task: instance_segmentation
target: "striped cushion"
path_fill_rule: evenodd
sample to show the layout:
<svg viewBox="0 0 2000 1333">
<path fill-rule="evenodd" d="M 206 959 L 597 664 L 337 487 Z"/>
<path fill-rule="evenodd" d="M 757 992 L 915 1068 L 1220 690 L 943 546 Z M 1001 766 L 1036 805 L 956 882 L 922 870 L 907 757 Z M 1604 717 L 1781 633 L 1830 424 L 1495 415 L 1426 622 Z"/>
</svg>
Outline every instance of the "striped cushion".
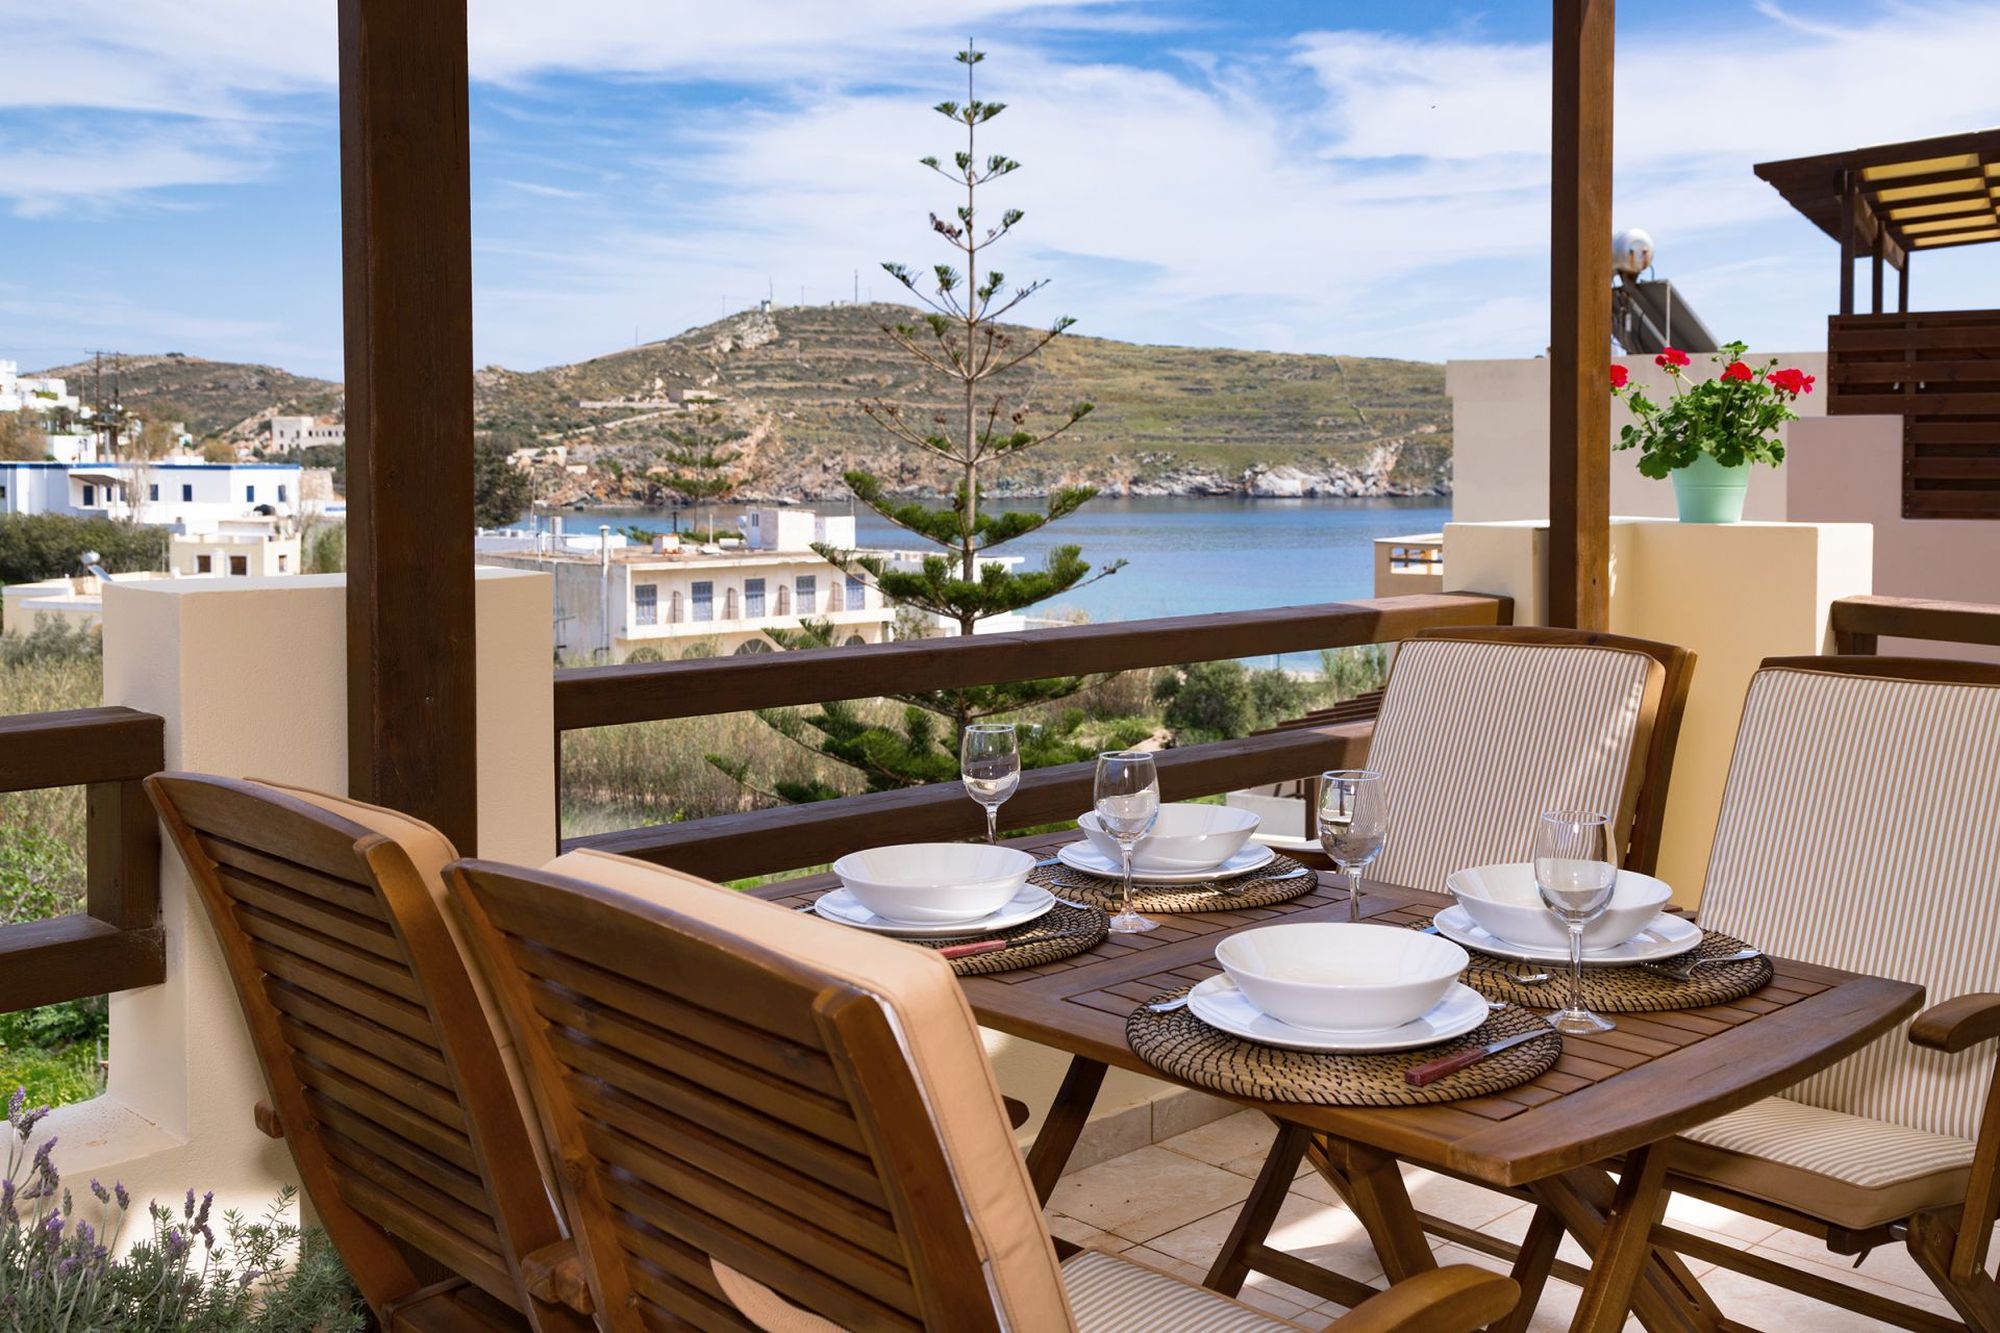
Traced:
<svg viewBox="0 0 2000 1333">
<path fill-rule="evenodd" d="M 1922 1209 L 1950 1204 L 1963 1197 L 1975 1151 L 1974 1142 L 1772 1097 L 1688 1132 L 1676 1152 L 1675 1170 L 1859 1229 L 1907 1217 Z"/>
<path fill-rule="evenodd" d="M 1635 734 L 1649 675 L 1664 669 L 1643 652 L 1614 648 L 1531 645 L 1493 641 L 1419 638 L 1406 642 L 1398 652 L 1369 751 L 1368 766 L 1385 774 L 1390 836 L 1370 875 L 1392 883 L 1443 892 L 1445 877 L 1460 867 L 1529 859 L 1537 815 L 1556 807 L 1622 813 L 1636 780 Z"/>
<path fill-rule="evenodd" d="M 1759 671 L 1751 683 L 1726 785 L 1701 906 L 1701 921 L 1780 955 L 1924 985 L 1929 1005 L 1971 992 L 2000 990 L 2000 703 L 2000 688 L 1876 678 L 1807 670 Z M 1910 1045 L 1899 1028 L 1845 1061 L 1786 1091 L 1792 1101 L 1959 1139 L 1975 1139 L 1991 1061 L 1956 1057 Z"/>
<path fill-rule="evenodd" d="M 1077 1333 L 1296 1333 L 1301 1326 L 1257 1310 L 1234 1299 L 1116 1255 L 1084 1250 L 1061 1265 L 1063 1280 L 1075 1316 Z"/>
</svg>

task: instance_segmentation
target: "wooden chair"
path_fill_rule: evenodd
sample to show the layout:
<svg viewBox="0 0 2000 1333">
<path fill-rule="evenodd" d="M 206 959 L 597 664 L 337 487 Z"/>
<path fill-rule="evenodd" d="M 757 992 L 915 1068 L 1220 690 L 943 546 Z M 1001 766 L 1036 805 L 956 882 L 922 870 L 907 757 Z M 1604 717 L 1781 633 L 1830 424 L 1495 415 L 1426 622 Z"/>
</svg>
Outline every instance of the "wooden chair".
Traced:
<svg viewBox="0 0 2000 1333">
<path fill-rule="evenodd" d="M 1694 653 L 1676 646 L 1609 634 L 1539 626 L 1422 630 L 1401 643 L 1374 723 L 1367 763 L 1386 775 L 1391 825 L 1386 848 L 1368 874 L 1385 882 L 1443 892 L 1447 876 L 1459 867 L 1527 859 L 1537 814 L 1558 807 L 1611 811 L 1617 816 L 1625 867 L 1648 873 L 1656 866 L 1669 779 L 1693 669 Z M 1365 1219 L 1387 1209 L 1408 1210 L 1394 1160 L 1348 1144 L 1336 1155 L 1316 1135 L 1280 1134 L 1238 1223 L 1206 1280 L 1218 1290 L 1235 1293 L 1251 1270 L 1284 1261 L 1263 1244 L 1302 1155 L 1309 1157 Z M 1477 1241 L 1448 1219 L 1415 1214 L 1426 1229 L 1450 1240 Z M 1400 1264 L 1390 1255 L 1390 1274 L 1419 1270 L 1428 1258 L 1419 1254 Z"/>
<path fill-rule="evenodd" d="M 467 968 L 442 903 L 442 869 L 456 853 L 430 826 L 386 810 L 313 793 L 186 773 L 164 773 L 145 784 L 200 895 L 232 978 L 271 1096 L 258 1122 L 285 1139 L 316 1213 L 378 1321 L 390 1330 L 591 1329 L 586 1289 L 576 1282 L 559 1292 L 576 1261 L 538 1164 L 545 1158 L 482 980 Z"/>
<path fill-rule="evenodd" d="M 615 1333 L 685 1323 L 704 1329 L 1102 1330 L 1106 1333 L 1275 1333 L 1300 1327 L 1117 1256 L 1084 1251 L 1059 1266 L 963 994 L 947 963 L 930 950 L 852 931 L 622 858 L 578 852 L 556 864 L 594 881 L 470 860 L 452 868 L 452 890 L 525 1055 L 601 1326 Z M 1334 1324 L 1345 1333 L 1470 1330 L 1504 1314 L 1513 1304 L 1514 1284 L 1499 1276 L 1459 1267 L 1382 1295 Z"/>
<path fill-rule="evenodd" d="M 1925 659 L 1807 657 L 1768 659 L 1751 682 L 1726 783 L 1699 920 L 1785 957 L 1922 984 L 1933 1007 L 1855 1056 L 1776 1096 L 1719 1119 L 1674 1142 L 1670 1187 L 1824 1240 L 1835 1255 L 1863 1255 L 1874 1246 L 1899 1240 L 1970 1327 L 2000 1333 L 2000 1294 L 1986 1261 L 2000 1190 L 2000 1076 L 1989 1048 L 1977 1058 L 1965 1054 L 2000 1033 L 2000 873 L 2000 666 Z M 1955 1328 L 1935 1315 L 1668 1228 L 1654 1234 L 1666 1246 L 1904 1328 Z"/>
</svg>

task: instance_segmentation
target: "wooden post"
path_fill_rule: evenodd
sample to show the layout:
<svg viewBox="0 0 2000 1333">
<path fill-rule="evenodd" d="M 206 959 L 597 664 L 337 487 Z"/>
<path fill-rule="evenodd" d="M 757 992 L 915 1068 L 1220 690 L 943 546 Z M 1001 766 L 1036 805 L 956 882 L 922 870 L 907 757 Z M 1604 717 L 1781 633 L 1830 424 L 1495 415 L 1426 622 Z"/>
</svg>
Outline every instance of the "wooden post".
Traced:
<svg viewBox="0 0 2000 1333">
<path fill-rule="evenodd" d="M 1839 310 L 1842 315 L 1854 314 L 1854 259 L 1857 251 L 1854 243 L 1855 201 L 1854 185 L 1851 173 L 1843 173 L 1842 196 L 1839 241 L 1841 259 L 1839 301 Z"/>
<path fill-rule="evenodd" d="M 1598 630 L 1608 628 L 1609 560 L 1609 391 L 1614 0 L 1554 0 L 1552 232 L 1551 249 L 1549 619 L 1553 625 Z"/>
<path fill-rule="evenodd" d="M 1878 223 L 1872 253 L 1872 312 L 1878 315 L 1885 312 L 1885 248 L 1887 244 L 1886 230 Z"/>
<path fill-rule="evenodd" d="M 1912 258 L 1906 250 L 1901 264 L 1898 268 L 1897 293 L 1897 313 L 1907 313 L 1909 308 L 1909 266 Z"/>
<path fill-rule="evenodd" d="M 475 851 L 476 803 L 471 289 L 466 1 L 338 0 L 348 486 L 347 669 L 350 792 L 432 822 L 466 855 Z"/>
</svg>

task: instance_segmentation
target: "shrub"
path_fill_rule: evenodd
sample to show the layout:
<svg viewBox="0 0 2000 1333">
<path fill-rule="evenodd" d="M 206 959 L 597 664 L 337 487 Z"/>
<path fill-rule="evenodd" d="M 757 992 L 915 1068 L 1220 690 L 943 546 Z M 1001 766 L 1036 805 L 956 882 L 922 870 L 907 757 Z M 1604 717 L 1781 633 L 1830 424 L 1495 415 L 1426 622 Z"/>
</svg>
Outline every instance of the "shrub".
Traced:
<svg viewBox="0 0 2000 1333">
<path fill-rule="evenodd" d="M 122 523 L 103 518 L 86 518 L 60 514 L 0 515 L 0 583 L 19 583 L 78 573 L 83 552 L 95 550 L 103 567 L 112 573 L 165 568 L 169 535 L 165 528 Z"/>
<path fill-rule="evenodd" d="M 1166 701 L 1163 722 L 1174 734 L 1176 743 L 1185 744 L 1244 736 L 1254 728 L 1254 714 L 1247 670 L 1237 661 L 1221 661 L 1195 664 L 1163 675 L 1156 685 L 1156 697 Z"/>
<path fill-rule="evenodd" d="M 0 924 L 46 919 L 81 910 L 85 879 L 83 858 L 73 845 L 38 829 L 9 823 L 0 834 Z"/>
<path fill-rule="evenodd" d="M 303 1230 L 288 1219 L 297 1191 L 287 1186 L 261 1218 L 252 1220 L 230 1209 L 222 1213 L 220 1239 L 211 1219 L 213 1196 L 188 1192 L 178 1211 L 154 1201 L 146 1207 L 151 1232 L 119 1255 L 120 1236 L 133 1202 L 121 1184 L 107 1189 L 94 1179 L 82 1204 L 62 1182 L 53 1160 L 54 1138 L 45 1139 L 31 1154 L 27 1147 L 46 1109 L 28 1111 L 24 1091 L 17 1090 L 6 1108 L 13 1136 L 0 1189 L 0 1309 L 12 1329 L 194 1330 L 198 1333 L 289 1333 L 310 1328 L 325 1333 L 356 1333 L 367 1325 L 361 1303 L 332 1246 L 317 1229 Z"/>
<path fill-rule="evenodd" d="M 102 652 L 101 630 L 95 626 L 87 628 L 76 626 L 61 618 L 44 613 L 37 615 L 34 626 L 26 632 L 0 635 L 0 667 L 10 670 L 48 663 L 101 662 Z"/>
</svg>

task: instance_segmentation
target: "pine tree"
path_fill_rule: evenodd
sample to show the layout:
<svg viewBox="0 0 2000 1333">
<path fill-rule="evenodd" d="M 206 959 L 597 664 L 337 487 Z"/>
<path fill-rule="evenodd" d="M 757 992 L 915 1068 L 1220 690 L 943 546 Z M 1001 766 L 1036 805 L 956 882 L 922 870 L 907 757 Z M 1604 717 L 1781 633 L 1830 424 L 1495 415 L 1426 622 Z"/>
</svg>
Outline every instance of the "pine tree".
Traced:
<svg viewBox="0 0 2000 1333">
<path fill-rule="evenodd" d="M 666 443 L 657 450 L 657 461 L 648 474 L 656 477 L 663 489 L 702 509 L 703 540 L 712 540 L 714 536 L 710 505 L 730 499 L 749 479 L 733 469 L 745 451 L 735 441 L 740 438 L 713 429 L 703 418 L 689 428 L 668 432 Z"/>
<path fill-rule="evenodd" d="M 933 109 L 964 130 L 965 146 L 947 164 L 932 156 L 919 161 L 964 192 L 949 218 L 930 214 L 930 227 L 961 259 L 931 266 L 924 277 L 900 262 L 882 266 L 924 306 L 917 322 L 883 326 L 890 339 L 949 389 L 949 407 L 938 413 L 911 411 L 893 400 L 864 400 L 860 407 L 890 435 L 947 463 L 955 474 L 950 506 L 941 510 L 893 498 L 875 474 L 858 468 L 843 475 L 855 497 L 893 524 L 943 549 L 913 569 L 895 569 L 880 557 L 822 546 L 818 553 L 848 573 L 865 575 L 890 602 L 937 616 L 971 635 L 980 621 L 1024 609 L 1118 572 L 1122 559 L 1094 569 L 1075 544 L 1052 549 L 1041 569 L 1015 571 L 986 557 L 993 549 L 1073 513 L 1098 493 L 1094 486 L 1057 487 L 1040 511 L 981 511 L 982 474 L 1006 460 L 1064 434 L 1090 414 L 1093 405 L 1082 401 L 1042 422 L 1031 421 L 1021 388 L 1028 362 L 1075 323 L 1068 315 L 1032 332 L 1002 321 L 1047 283 L 1042 279 L 1012 288 L 986 254 L 1024 219 L 1021 209 L 1006 209 L 991 223 L 981 221 L 980 190 L 1019 169 L 1020 162 L 995 152 L 979 158 L 979 130 L 1003 111 L 1005 104 L 978 100 L 974 72 L 985 56 L 970 44 L 955 57 L 966 72 L 966 101 L 943 101 Z M 871 788 L 913 785 L 955 776 L 958 736 L 974 720 L 1068 697 L 1087 684 L 1087 677 L 1073 676 L 992 686 L 888 696 L 909 705 L 900 728 L 869 724 L 850 706 L 830 707 L 810 716 L 778 711 L 766 719 L 784 735 L 859 770 Z M 1057 763 L 1082 756 L 1064 733 L 1023 737 L 1024 763 Z M 949 730 L 934 725 L 926 713 L 949 720 Z"/>
</svg>

